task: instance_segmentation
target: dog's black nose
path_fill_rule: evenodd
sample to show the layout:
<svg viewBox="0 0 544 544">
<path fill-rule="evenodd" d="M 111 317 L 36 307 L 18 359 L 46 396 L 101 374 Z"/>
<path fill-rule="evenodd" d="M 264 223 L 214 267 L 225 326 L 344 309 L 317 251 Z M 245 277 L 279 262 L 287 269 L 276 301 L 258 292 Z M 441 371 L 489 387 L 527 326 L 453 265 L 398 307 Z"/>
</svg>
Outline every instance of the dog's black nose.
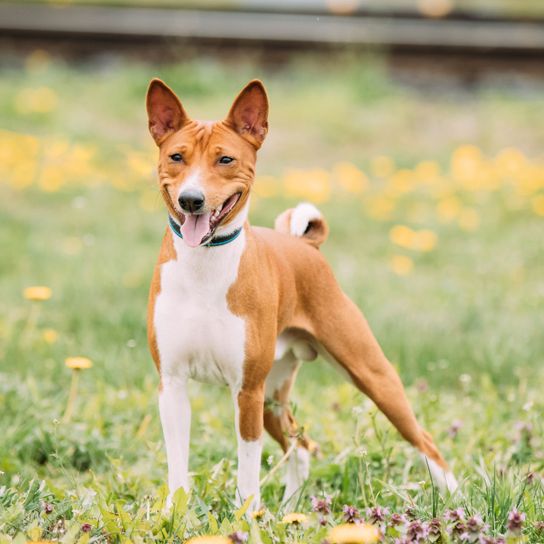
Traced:
<svg viewBox="0 0 544 544">
<path fill-rule="evenodd" d="M 188 190 L 182 193 L 181 193 L 178 200 L 179 204 L 183 211 L 193 213 L 200 211 L 204 205 L 205 199 L 204 195 L 200 191 L 194 190 Z"/>
</svg>

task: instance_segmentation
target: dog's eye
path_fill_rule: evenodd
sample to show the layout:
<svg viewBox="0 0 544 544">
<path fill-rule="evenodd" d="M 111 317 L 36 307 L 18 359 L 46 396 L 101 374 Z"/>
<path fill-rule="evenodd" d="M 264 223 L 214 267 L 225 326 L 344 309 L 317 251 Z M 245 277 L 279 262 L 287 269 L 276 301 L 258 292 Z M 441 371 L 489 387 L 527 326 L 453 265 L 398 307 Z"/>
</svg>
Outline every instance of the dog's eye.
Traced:
<svg viewBox="0 0 544 544">
<path fill-rule="evenodd" d="M 175 162 L 182 162 L 183 158 L 181 154 L 179 153 L 175 153 L 171 155 L 170 154 L 170 159 Z"/>
<path fill-rule="evenodd" d="M 233 162 L 235 160 L 231 157 L 227 156 L 223 156 L 218 160 L 219 164 L 229 164 Z"/>
</svg>

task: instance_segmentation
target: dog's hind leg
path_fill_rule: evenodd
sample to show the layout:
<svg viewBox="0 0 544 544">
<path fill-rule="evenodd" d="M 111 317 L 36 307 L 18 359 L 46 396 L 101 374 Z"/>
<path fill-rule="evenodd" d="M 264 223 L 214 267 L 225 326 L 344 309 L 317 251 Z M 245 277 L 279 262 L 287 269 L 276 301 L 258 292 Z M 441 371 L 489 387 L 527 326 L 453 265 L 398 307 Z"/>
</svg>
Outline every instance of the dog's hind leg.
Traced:
<svg viewBox="0 0 544 544">
<path fill-rule="evenodd" d="M 418 449 L 428 462 L 433 478 L 440 488 L 452 491 L 457 487 L 457 483 L 429 433 L 424 430 L 418 423 L 407 399 L 403 385 L 395 369 L 386 358 L 360 311 L 350 299 L 340 292 L 326 309 L 320 319 L 315 320 L 316 337 L 324 349 L 324 355 L 338 364 L 360 390 L 372 399 L 405 439 Z"/>
<path fill-rule="evenodd" d="M 271 437 L 278 442 L 284 452 L 288 452 L 292 448 L 291 452 L 287 460 L 285 479 L 284 501 L 297 498 L 297 493 L 303 485 L 309 474 L 310 454 L 317 449 L 317 445 L 298 426 L 289 406 L 289 396 L 297 374 L 300 364 L 293 352 L 289 351 L 281 359 L 276 360 L 266 381 L 264 425 Z"/>
</svg>

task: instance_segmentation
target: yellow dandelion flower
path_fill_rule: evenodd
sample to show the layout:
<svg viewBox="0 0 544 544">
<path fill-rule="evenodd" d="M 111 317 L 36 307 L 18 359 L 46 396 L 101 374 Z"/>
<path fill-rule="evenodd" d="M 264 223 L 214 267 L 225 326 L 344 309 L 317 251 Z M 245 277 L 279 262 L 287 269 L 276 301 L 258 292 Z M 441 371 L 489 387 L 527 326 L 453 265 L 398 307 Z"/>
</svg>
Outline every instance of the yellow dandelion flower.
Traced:
<svg viewBox="0 0 544 544">
<path fill-rule="evenodd" d="M 250 513 L 251 518 L 254 519 L 258 520 L 262 518 L 264 516 L 265 512 L 265 510 L 263 509 L 259 509 L 261 510 L 254 511 Z"/>
<path fill-rule="evenodd" d="M 510 147 L 500 151 L 495 158 L 495 165 L 499 171 L 504 176 L 514 176 L 525 167 L 527 160 L 524 154 L 520 150 Z"/>
<path fill-rule="evenodd" d="M 544 186 L 544 177 L 541 170 L 536 166 L 532 165 L 521 168 L 516 175 L 517 181 L 516 189 L 521 195 L 529 197 L 534 193 Z"/>
<path fill-rule="evenodd" d="M 416 234 L 412 229 L 404 225 L 396 225 L 390 229 L 389 236 L 390 239 L 393 243 L 402 247 L 409 248 L 413 246 Z"/>
<path fill-rule="evenodd" d="M 438 163 L 434 161 L 426 160 L 427 161 L 422 161 L 417 164 L 414 173 L 419 182 L 427 184 L 433 183 L 437 181 L 440 177 L 440 167 Z"/>
<path fill-rule="evenodd" d="M 437 204 L 436 210 L 438 217 L 441 222 L 448 222 L 452 221 L 456 217 L 457 217 L 462 208 L 460 200 L 454 196 L 449 196 L 441 199 Z"/>
<path fill-rule="evenodd" d="M 49 344 L 53 344 L 57 341 L 58 337 L 58 333 L 56 330 L 49 328 L 45 329 L 44 329 L 42 333 L 42 337 L 45 342 Z"/>
<path fill-rule="evenodd" d="M 403 255 L 394 255 L 390 260 L 389 265 L 393 272 L 398 275 L 403 276 L 410 274 L 412 270 L 414 265 L 413 261 L 410 257 Z"/>
<path fill-rule="evenodd" d="M 24 289 L 23 294 L 24 298 L 28 300 L 37 301 L 46 301 L 52 297 L 52 289 L 46 286 L 31 286 Z"/>
<path fill-rule="evenodd" d="M 458 181 L 465 183 L 470 183 L 478 176 L 478 172 L 482 165 L 483 161 L 481 150 L 475 146 L 471 145 L 464 145 L 457 148 L 452 154 L 450 167 L 453 177 Z"/>
<path fill-rule="evenodd" d="M 277 179 L 272 176 L 259 176 L 256 180 L 254 185 L 253 190 L 258 197 L 263 198 L 269 198 L 275 196 L 277 192 L 279 184 Z"/>
<path fill-rule="evenodd" d="M 29 163 L 24 163 L 18 162 L 9 173 L 10 177 L 8 180 L 12 187 L 16 189 L 23 189 L 31 185 L 35 179 L 38 171 L 37 163 L 29 156 Z"/>
<path fill-rule="evenodd" d="M 65 366 L 72 369 L 70 390 L 65 411 L 62 420 L 65 424 L 71 420 L 77 397 L 79 378 L 81 370 L 92 368 L 92 361 L 86 357 L 78 356 L 76 357 L 70 357 L 65 359 Z"/>
<path fill-rule="evenodd" d="M 396 196 L 399 195 L 399 196 L 412 191 L 415 185 L 416 178 L 414 174 L 411 170 L 405 169 L 401 169 L 391 175 L 389 179 L 389 189 L 392 194 Z"/>
<path fill-rule="evenodd" d="M 57 192 L 62 186 L 65 180 L 65 175 L 63 167 L 59 164 L 49 164 L 44 167 L 39 177 L 38 183 L 41 189 L 46 192 Z"/>
<path fill-rule="evenodd" d="M 532 199 L 532 207 L 534 212 L 538 215 L 544 216 L 544 195 L 538 195 Z"/>
<path fill-rule="evenodd" d="M 474 231 L 479 227 L 480 223 L 480 217 L 476 210 L 469 208 L 465 208 L 460 212 L 458 219 L 458 223 L 460 228 L 466 231 Z"/>
<path fill-rule="evenodd" d="M 322 203 L 329 200 L 331 192 L 330 175 L 326 170 L 318 169 L 312 170 L 291 170 L 286 173 L 283 180 L 285 191 L 288 196 L 299 197 L 303 198 L 315 203 Z"/>
<path fill-rule="evenodd" d="M 378 542 L 380 538 L 380 534 L 378 528 L 369 524 L 342 524 L 331 529 L 328 536 L 328 540 L 333 544 L 373 544 Z"/>
<path fill-rule="evenodd" d="M 120 174 L 113 174 L 110 178 L 110 182 L 113 187 L 119 191 L 128 192 L 132 191 L 134 188 L 134 184 L 130 182 L 130 178 L 124 175 Z"/>
<path fill-rule="evenodd" d="M 308 518 L 305 514 L 301 513 L 289 513 L 284 516 L 282 520 L 282 523 L 287 524 L 301 524 L 305 523 L 308 519 Z"/>
<path fill-rule="evenodd" d="M 152 157 L 142 153 L 139 154 L 132 151 L 126 158 L 127 165 L 132 173 L 141 178 L 147 179 L 151 179 L 155 171 L 155 163 Z"/>
<path fill-rule="evenodd" d="M 427 252 L 432 250 L 435 248 L 437 241 L 437 235 L 433 231 L 426 229 L 415 232 L 415 237 L 413 241 L 412 249 L 419 250 L 417 251 Z"/>
<path fill-rule="evenodd" d="M 74 357 L 69 357 L 65 359 L 65 366 L 70 369 L 77 370 L 89 369 L 93 366 L 92 362 L 89 358 L 80 356 L 76 356 Z"/>
<path fill-rule="evenodd" d="M 63 161 L 70 148 L 70 143 L 67 139 L 63 138 L 50 138 L 45 141 L 44 153 L 47 161 Z"/>
<path fill-rule="evenodd" d="M 384 196 L 376 196 L 366 200 L 365 198 L 365 209 L 368 214 L 373 218 L 379 220 L 385 220 L 390 219 L 396 205 L 394 200 L 388 197 Z"/>
<path fill-rule="evenodd" d="M 213 535 L 204 535 L 200 536 L 194 537 L 185 542 L 185 544 L 232 544 L 232 541 L 228 537 Z"/>
<path fill-rule="evenodd" d="M 394 160 L 387 156 L 378 156 L 371 160 L 371 171 L 374 176 L 382 178 L 390 176 L 395 170 L 395 165 Z"/>
<path fill-rule="evenodd" d="M 342 162 L 335 165 L 333 171 L 334 178 L 341 187 L 347 192 L 356 194 L 363 192 L 368 185 L 368 179 L 364 173 L 352 163 L 346 162 Z"/>
</svg>

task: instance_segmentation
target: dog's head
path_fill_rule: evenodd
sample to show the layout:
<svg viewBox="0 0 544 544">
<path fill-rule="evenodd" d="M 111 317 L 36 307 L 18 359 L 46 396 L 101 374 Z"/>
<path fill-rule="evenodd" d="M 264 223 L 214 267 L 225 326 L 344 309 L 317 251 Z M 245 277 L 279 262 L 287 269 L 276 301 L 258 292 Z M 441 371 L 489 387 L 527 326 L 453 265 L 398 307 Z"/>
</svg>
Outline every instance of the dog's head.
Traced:
<svg viewBox="0 0 544 544">
<path fill-rule="evenodd" d="M 174 92 L 160 80 L 154 79 L 150 84 L 147 95 L 147 108 L 150 132 L 159 148 L 159 162 L 158 167 L 160 187 L 170 214 L 180 225 L 185 242 L 192 247 L 203 245 L 213 237 L 216 230 L 226 228 L 245 208 L 254 177 L 256 154 L 267 134 L 268 101 L 263 84 L 256 80 L 252 81 L 243 89 L 235 100 L 225 120 L 216 122 L 203 122 L 190 119 Z"/>
</svg>

